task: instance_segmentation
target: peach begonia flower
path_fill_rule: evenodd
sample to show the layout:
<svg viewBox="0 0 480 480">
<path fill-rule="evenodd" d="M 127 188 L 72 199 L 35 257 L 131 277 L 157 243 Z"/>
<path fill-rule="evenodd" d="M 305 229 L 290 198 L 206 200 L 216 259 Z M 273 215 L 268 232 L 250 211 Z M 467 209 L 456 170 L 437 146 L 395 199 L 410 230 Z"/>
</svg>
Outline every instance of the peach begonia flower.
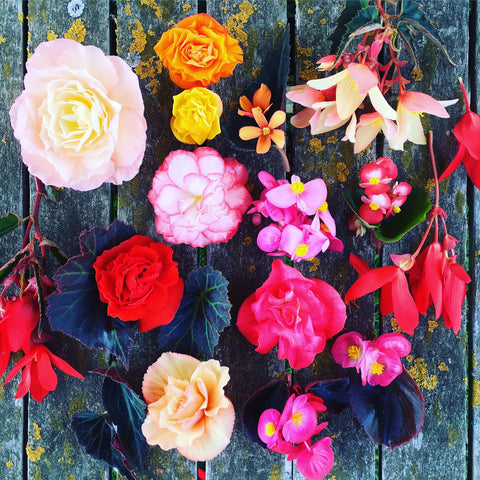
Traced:
<svg viewBox="0 0 480 480">
<path fill-rule="evenodd" d="M 230 36 L 226 28 L 208 14 L 202 13 L 184 18 L 174 27 L 164 32 L 154 49 L 169 72 L 171 80 L 180 88 L 187 89 L 194 87 L 206 87 L 217 82 L 222 78 L 232 75 L 235 66 L 243 61 L 243 53 L 237 41 Z"/>
<path fill-rule="evenodd" d="M 359 153 L 365 149 L 375 138 L 380 131 L 382 131 L 386 139 L 388 140 L 398 133 L 398 128 L 395 122 L 388 118 L 383 117 L 379 112 L 373 112 L 372 113 L 362 114 L 359 119 L 357 124 L 354 141 L 354 153 Z"/>
<path fill-rule="evenodd" d="M 177 449 L 180 454 L 193 461 L 203 461 L 213 459 L 229 444 L 235 417 L 233 405 L 224 394 L 224 388 L 229 380 L 228 368 L 221 366 L 215 359 L 202 362 L 188 355 L 165 351 L 155 363 L 148 368 L 143 380 L 142 391 L 148 406 L 148 414 L 141 429 L 149 445 L 158 445 L 164 450 Z"/>
<path fill-rule="evenodd" d="M 198 87 L 182 91 L 180 94 L 173 96 L 173 101 L 172 116 L 170 124 L 172 132 L 179 141 L 188 144 L 203 144 L 207 139 L 210 140 L 220 133 L 220 117 L 223 111 L 223 107 L 221 99 L 217 94 L 203 87 Z"/>
<path fill-rule="evenodd" d="M 427 143 L 420 117 L 424 113 L 432 114 L 442 118 L 447 118 L 450 116 L 441 102 L 422 92 L 408 91 L 400 95 L 397 107 L 397 120 L 398 130 L 396 134 L 388 139 L 389 146 L 395 150 L 403 150 L 403 146 L 406 141 L 410 141 L 416 144 L 424 145 Z M 449 102 L 442 102 L 448 106 L 457 101 Z"/>
<path fill-rule="evenodd" d="M 338 115 L 341 120 L 349 119 L 356 110 L 368 96 L 375 110 L 380 113 L 386 118 L 395 120 L 397 115 L 394 109 L 387 103 L 378 86 L 378 77 L 366 64 L 350 63 L 346 69 L 329 77 L 307 81 L 307 85 L 318 90 L 325 90 L 336 85 L 336 107 Z"/>
<path fill-rule="evenodd" d="M 146 122 L 143 115 L 144 107 L 137 77 L 123 60 L 116 56 L 106 56 L 98 47 L 84 46 L 75 41 L 66 39 L 57 39 L 52 41 L 41 43 L 27 62 L 27 73 L 24 80 L 25 88 L 10 109 L 10 117 L 15 136 L 20 141 L 22 158 L 30 173 L 46 184 L 58 187 L 67 187 L 83 191 L 95 189 L 105 182 L 118 184 L 131 179 L 137 174 L 144 155 L 146 140 Z"/>
<path fill-rule="evenodd" d="M 272 104 L 270 103 L 271 97 L 271 93 L 270 89 L 266 85 L 262 83 L 260 87 L 254 93 L 252 101 L 249 100 L 246 96 L 242 95 L 239 100 L 240 105 L 241 109 L 238 109 L 238 114 L 241 116 L 246 116 L 253 117 L 252 109 L 256 109 L 264 114 L 269 109 Z"/>
<path fill-rule="evenodd" d="M 252 109 L 253 116 L 258 125 L 257 127 L 253 126 L 248 126 L 242 127 L 239 131 L 239 135 L 242 140 L 250 140 L 258 138 L 256 149 L 257 154 L 263 154 L 268 152 L 271 146 L 272 141 L 281 149 L 285 144 L 285 134 L 283 130 L 277 128 L 285 122 L 286 118 L 285 112 L 279 110 L 274 113 L 268 122 L 263 114 L 257 109 Z"/>
<path fill-rule="evenodd" d="M 249 177 L 245 167 L 233 158 L 223 159 L 217 151 L 209 147 L 200 147 L 192 152 L 181 150 L 175 150 L 168 155 L 155 174 L 148 197 L 155 210 L 157 231 L 162 234 L 165 240 L 175 244 L 184 243 L 196 247 L 202 247 L 208 244 L 228 241 L 236 232 L 244 214 L 253 200 L 245 186 Z"/>
</svg>

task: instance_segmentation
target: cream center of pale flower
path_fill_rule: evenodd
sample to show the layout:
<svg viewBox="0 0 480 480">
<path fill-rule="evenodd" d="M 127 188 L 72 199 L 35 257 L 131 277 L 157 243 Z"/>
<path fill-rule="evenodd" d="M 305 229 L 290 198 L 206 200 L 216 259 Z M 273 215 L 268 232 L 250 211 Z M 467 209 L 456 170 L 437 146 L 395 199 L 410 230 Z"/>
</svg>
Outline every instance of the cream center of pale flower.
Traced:
<svg viewBox="0 0 480 480">
<path fill-rule="evenodd" d="M 98 144 L 99 148 L 111 134 L 116 141 L 118 126 L 118 120 L 117 115 L 121 108 L 120 104 L 110 100 L 101 93 L 89 88 L 84 87 L 80 82 L 73 80 L 62 84 L 55 82 L 49 85 L 43 120 L 44 127 L 51 142 L 58 148 L 77 153 Z"/>
</svg>

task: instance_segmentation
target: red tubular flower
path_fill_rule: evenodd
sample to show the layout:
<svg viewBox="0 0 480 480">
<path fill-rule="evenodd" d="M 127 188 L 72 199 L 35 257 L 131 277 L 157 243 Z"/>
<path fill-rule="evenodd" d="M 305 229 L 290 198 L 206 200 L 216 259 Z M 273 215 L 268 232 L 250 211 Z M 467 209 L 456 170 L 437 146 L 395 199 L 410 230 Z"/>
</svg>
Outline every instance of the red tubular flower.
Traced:
<svg viewBox="0 0 480 480">
<path fill-rule="evenodd" d="M 404 270 L 398 266 L 386 266 L 366 271 L 360 277 L 350 288 L 345 295 L 345 302 L 351 301 L 381 288 L 380 299 L 380 313 L 384 316 L 393 312 L 400 327 L 408 334 L 412 334 L 418 323 L 418 312 L 413 298 L 410 292 L 408 284 Z"/>
<path fill-rule="evenodd" d="M 457 154 L 447 168 L 440 177 L 439 181 L 443 180 L 456 170 L 456 169 L 462 161 L 470 178 L 477 188 L 480 188 L 480 115 L 471 111 L 464 85 L 461 79 L 459 79 L 463 94 L 466 107 L 466 112 L 454 127 L 454 134 L 457 140 L 459 149 Z"/>
<path fill-rule="evenodd" d="M 52 364 L 64 372 L 77 378 L 83 379 L 84 377 L 66 362 L 62 359 L 54 354 L 43 344 L 35 344 L 26 354 L 10 371 L 3 385 L 11 381 L 23 367 L 22 379 L 19 385 L 15 398 L 21 398 L 29 391 L 32 396 L 37 402 L 41 402 L 46 395 L 51 391 L 55 390 L 57 383 L 57 376 L 52 367 Z"/>
<path fill-rule="evenodd" d="M 4 300 L 0 297 L 0 375 L 2 375 L 7 367 L 11 352 L 16 352 L 22 349 L 26 351 L 29 347 L 31 333 L 35 329 L 40 317 L 40 312 L 37 295 L 28 295 L 26 294 L 20 297 L 11 297 Z"/>
</svg>

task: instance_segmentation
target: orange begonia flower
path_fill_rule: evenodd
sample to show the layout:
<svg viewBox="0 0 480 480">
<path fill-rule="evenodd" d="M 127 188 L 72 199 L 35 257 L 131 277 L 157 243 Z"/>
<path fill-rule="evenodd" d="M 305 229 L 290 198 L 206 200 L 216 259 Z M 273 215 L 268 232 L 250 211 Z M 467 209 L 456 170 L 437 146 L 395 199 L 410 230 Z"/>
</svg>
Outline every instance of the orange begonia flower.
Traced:
<svg viewBox="0 0 480 480">
<path fill-rule="evenodd" d="M 253 117 L 252 109 L 256 109 L 264 114 L 269 109 L 272 104 L 270 103 L 271 97 L 271 93 L 270 89 L 266 85 L 262 83 L 259 89 L 256 90 L 253 96 L 253 103 L 245 96 L 241 96 L 239 100 L 240 105 L 241 109 L 238 109 L 238 114 L 242 116 L 246 116 Z"/>
<path fill-rule="evenodd" d="M 254 118 L 258 125 L 257 127 L 251 126 L 242 127 L 239 131 L 239 135 L 242 140 L 250 140 L 258 138 L 256 149 L 257 154 L 267 153 L 271 146 L 271 140 L 281 149 L 285 146 L 285 134 L 283 130 L 277 128 L 285 122 L 286 118 L 286 113 L 280 110 L 275 112 L 268 122 L 263 114 L 257 109 L 253 109 L 252 112 Z"/>
</svg>

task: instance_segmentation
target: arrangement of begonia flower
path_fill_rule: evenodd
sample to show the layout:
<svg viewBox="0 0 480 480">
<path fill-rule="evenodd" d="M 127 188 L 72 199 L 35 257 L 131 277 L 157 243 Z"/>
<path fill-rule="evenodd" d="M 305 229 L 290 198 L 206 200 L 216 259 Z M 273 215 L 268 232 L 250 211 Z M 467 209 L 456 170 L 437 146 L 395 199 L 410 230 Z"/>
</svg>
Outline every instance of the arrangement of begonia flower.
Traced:
<svg viewBox="0 0 480 480">
<path fill-rule="evenodd" d="M 229 444 L 235 421 L 234 405 L 223 392 L 230 378 L 229 369 L 211 357 L 222 330 L 231 324 L 227 280 L 210 266 L 202 266 L 182 279 L 171 246 L 136 232 L 133 227 L 115 219 L 108 227 L 94 227 L 79 236 L 80 254 L 69 258 L 40 231 L 39 208 L 47 186 L 91 191 L 106 182 L 118 185 L 138 174 L 146 144 L 146 123 L 138 79 L 124 60 L 70 40 L 60 39 L 40 44 L 26 64 L 25 88 L 10 109 L 10 119 L 24 162 L 35 179 L 37 191 L 31 215 L 23 219 L 12 213 L 0 218 L 0 236 L 25 224 L 24 238 L 20 249 L 0 270 L 0 376 L 6 372 L 13 352 L 24 352 L 6 376 L 5 384 L 22 372 L 15 399 L 29 393 L 39 403 L 58 385 L 53 366 L 78 379 L 84 376 L 46 346 L 61 331 L 89 348 L 104 349 L 112 356 L 109 366 L 93 372 L 103 377 L 102 398 L 105 412 L 79 411 L 72 416 L 72 427 L 87 452 L 117 469 L 129 480 L 135 480 L 142 469 L 146 444 L 177 451 L 190 460 L 201 462 L 217 457 Z M 342 192 L 355 215 L 349 226 L 359 235 L 370 227 L 379 242 L 395 242 L 429 216 L 428 223 L 414 254 L 390 255 L 394 265 L 374 268 L 350 252 L 350 262 L 360 276 L 342 298 L 337 290 L 320 278 L 307 278 L 290 263 L 314 259 L 320 252 L 344 250 L 327 201 L 327 185 L 321 177 L 304 182 L 297 174 L 277 179 L 265 170 L 257 174 L 264 189 L 255 201 L 247 188 L 247 167 L 203 143 L 221 134 L 222 98 L 207 87 L 231 75 L 244 56 L 239 44 L 217 20 L 203 13 L 187 17 L 162 35 L 154 49 L 173 81 L 182 91 L 172 97 L 171 137 L 193 148 L 170 151 L 156 171 L 147 197 L 155 214 L 155 228 L 165 242 L 199 248 L 231 240 L 248 210 L 256 227 L 266 219 L 272 222 L 258 231 L 257 246 L 271 257 L 288 256 L 289 266 L 277 257 L 265 282 L 246 297 L 239 310 L 235 325 L 261 355 L 278 347 L 278 358 L 286 360 L 287 371 L 309 367 L 332 339 L 331 357 L 344 368 L 355 368 L 357 374 L 295 386 L 289 374 L 262 387 L 246 401 L 241 417 L 248 437 L 269 450 L 287 455 L 307 480 L 325 479 L 335 463 L 327 417 L 350 407 L 372 441 L 395 448 L 417 435 L 423 423 L 424 405 L 419 388 L 400 360 L 410 353 L 411 344 L 400 332 L 386 333 L 370 340 L 355 331 L 341 333 L 355 300 L 380 288 L 379 311 L 382 316 L 394 314 L 400 329 L 411 336 L 431 305 L 455 335 L 459 332 L 469 276 L 456 260 L 455 247 L 458 241 L 447 233 L 446 213 L 442 210 L 431 133 L 429 143 L 435 186 L 433 207 L 424 189 L 413 189 L 407 181 L 397 182 L 398 170 L 392 159 L 383 156 L 359 169 L 360 190 Z M 387 15 L 380 0 L 332 36 L 337 53 L 319 59 L 319 71 L 337 73 L 291 88 L 286 97 L 305 108 L 290 118 L 294 127 L 310 127 L 313 136 L 347 125 L 344 139 L 354 143 L 354 153 L 360 153 L 382 131 L 391 149 L 402 150 L 406 141 L 427 144 L 419 116 L 423 112 L 447 118 L 446 103 L 421 92 L 408 91 L 396 42 L 399 37 L 412 54 L 411 37 L 404 26 L 421 13 L 415 4 L 403 15 Z M 288 48 L 285 34 L 229 120 L 227 137 L 241 119 L 232 142 L 254 141 L 257 155 L 269 152 L 273 142 L 282 156 L 286 173 L 291 169 L 285 151 L 285 112 L 282 105 L 288 65 Z M 460 150 L 440 178 L 445 179 L 463 162 L 472 181 L 479 188 L 480 116 L 471 111 L 464 86 L 460 80 L 467 111 L 453 130 Z M 130 369 L 130 351 L 136 334 L 158 329 L 158 358 L 145 373 L 142 386 L 143 401 L 122 376 L 120 368 Z M 47 276 L 47 250 L 61 263 L 53 278 Z M 387 102 L 393 88 L 399 91 L 396 109 Z M 433 29 L 423 27 L 422 33 L 437 42 Z M 354 52 L 346 50 L 356 37 L 362 37 Z M 378 53 L 386 46 L 386 57 L 381 64 Z"/>
</svg>

